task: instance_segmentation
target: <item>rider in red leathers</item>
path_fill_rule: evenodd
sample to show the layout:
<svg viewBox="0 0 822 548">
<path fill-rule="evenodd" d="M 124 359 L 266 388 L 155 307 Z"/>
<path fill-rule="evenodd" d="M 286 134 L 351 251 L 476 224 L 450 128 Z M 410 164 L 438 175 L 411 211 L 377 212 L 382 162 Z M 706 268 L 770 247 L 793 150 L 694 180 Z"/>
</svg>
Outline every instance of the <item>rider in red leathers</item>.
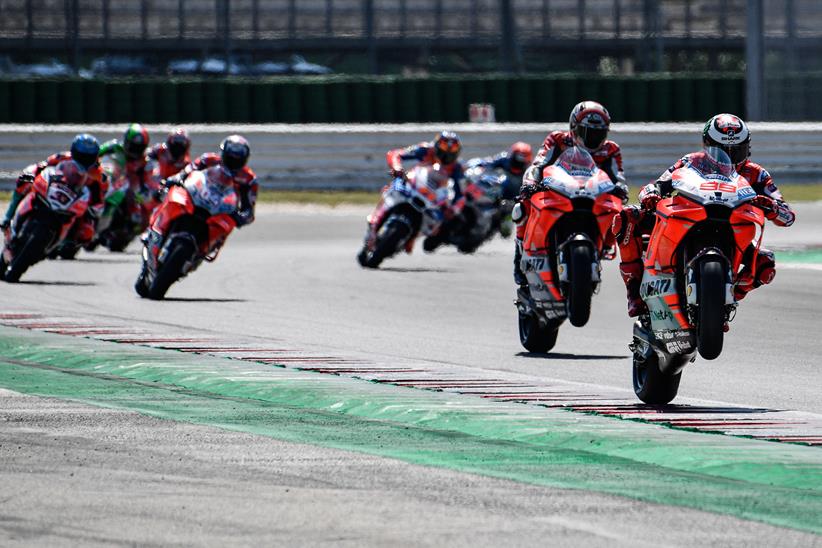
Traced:
<svg viewBox="0 0 822 548">
<path fill-rule="evenodd" d="M 546 137 L 541 149 L 531 165 L 525 172 L 520 197 L 527 198 L 535 187 L 542 179 L 542 174 L 545 167 L 552 165 L 567 148 L 576 146 L 581 147 L 588 151 L 599 168 L 605 172 L 617 187 L 613 193 L 624 200 L 627 200 L 628 192 L 623 172 L 621 151 L 619 145 L 613 141 L 607 139 L 610 123 L 610 115 L 603 105 L 594 101 L 583 101 L 574 107 L 569 118 L 570 131 L 554 131 Z M 519 286 L 527 286 L 527 281 L 520 267 L 522 244 L 528 213 L 529 203 L 528 199 L 520 199 L 518 206 L 519 214 L 514 220 L 517 224 L 514 264 L 514 279 Z M 606 242 L 606 248 L 613 249 L 613 242 Z M 605 258 L 613 258 L 613 251 Z"/>
<path fill-rule="evenodd" d="M 81 245 L 91 242 L 94 236 L 96 219 L 101 214 L 106 193 L 108 189 L 108 179 L 101 169 L 98 162 L 98 154 L 100 146 L 96 138 L 89 134 L 79 134 L 73 139 L 70 151 L 61 152 L 53 154 L 44 161 L 26 167 L 18 178 L 13 195 L 5 216 L 0 226 L 5 231 L 8 227 L 20 202 L 31 191 L 34 180 L 46 167 L 54 167 L 65 161 L 74 161 L 81 172 L 85 173 L 90 194 L 89 208 L 87 213 L 75 221 L 67 238 Z"/>
<path fill-rule="evenodd" d="M 255 173 L 246 165 L 250 154 L 250 146 L 246 139 L 238 135 L 231 135 L 224 139 L 220 146 L 220 153 L 205 153 L 187 166 L 180 172 L 167 180 L 167 184 L 182 184 L 192 171 L 218 170 L 220 179 L 226 184 L 233 184 L 240 199 L 240 204 L 236 213 L 232 215 L 238 228 L 253 222 L 258 189 L 258 185 Z"/>
<path fill-rule="evenodd" d="M 191 141 L 185 129 L 181 128 L 177 128 L 169 134 L 165 142 L 159 143 L 152 147 L 146 155 L 146 160 L 150 162 L 156 161 L 159 169 L 159 178 L 166 179 L 177 174 L 191 162 L 189 152 Z"/>
<path fill-rule="evenodd" d="M 705 152 L 695 152 L 685 156 L 663 173 L 656 182 L 646 185 L 639 193 L 640 206 L 627 206 L 614 221 L 613 229 L 618 241 L 620 253 L 620 271 L 627 289 L 628 313 L 631 318 L 647 312 L 647 307 L 640 296 L 640 285 L 644 269 L 642 257 L 643 251 L 642 235 L 650 234 L 654 226 L 657 201 L 672 194 L 672 172 L 697 160 Z M 746 179 L 757 195 L 753 203 L 764 210 L 767 218 L 779 226 L 791 226 L 795 219 L 795 214 L 783 198 L 768 172 L 763 167 L 749 160 L 751 135 L 747 124 L 739 117 L 729 114 L 720 114 L 711 118 L 703 127 L 703 144 L 707 147 L 718 147 L 723 149 L 734 163 L 739 174 Z M 746 258 L 742 269 L 738 275 L 734 290 L 736 300 L 741 300 L 750 291 L 773 280 L 775 273 L 774 253 L 761 247 L 754 262 L 755 249 L 751 246 L 746 252 Z M 750 267 L 755 261 L 756 267 L 755 273 Z"/>
</svg>

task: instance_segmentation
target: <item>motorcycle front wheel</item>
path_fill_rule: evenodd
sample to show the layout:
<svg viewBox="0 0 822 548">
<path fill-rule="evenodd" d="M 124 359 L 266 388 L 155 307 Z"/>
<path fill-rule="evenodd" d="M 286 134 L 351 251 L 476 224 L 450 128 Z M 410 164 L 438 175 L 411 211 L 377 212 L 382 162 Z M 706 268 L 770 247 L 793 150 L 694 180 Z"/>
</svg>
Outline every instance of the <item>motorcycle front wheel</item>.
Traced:
<svg viewBox="0 0 822 548">
<path fill-rule="evenodd" d="M 698 321 L 697 337 L 699 354 L 706 360 L 712 360 L 718 357 L 722 351 L 724 339 L 725 305 L 726 276 L 723 264 L 719 261 L 704 261 L 700 266 Z"/>
<path fill-rule="evenodd" d="M 400 246 L 410 235 L 411 228 L 404 222 L 392 222 L 392 219 L 388 219 L 386 228 L 378 234 L 374 250 L 366 253 L 364 266 L 370 268 L 378 268 L 382 261 L 396 252 Z"/>
<path fill-rule="evenodd" d="M 23 230 L 20 239 L 23 243 L 19 246 L 19 251 L 15 253 L 5 272 L 4 280 L 10 283 L 14 283 L 18 282 L 23 274 L 32 266 L 44 258 L 46 248 L 52 240 L 54 233 L 51 227 L 44 223 L 35 219 L 28 222 Z"/>
<path fill-rule="evenodd" d="M 183 268 L 187 262 L 193 259 L 197 250 L 195 244 L 191 241 L 187 239 L 177 239 L 172 242 L 166 258 L 160 265 L 156 276 L 148 288 L 147 297 L 153 300 L 162 300 L 170 287 L 175 282 L 183 276 Z"/>
<path fill-rule="evenodd" d="M 593 289 L 592 272 L 593 257 L 591 248 L 587 245 L 576 245 L 570 250 L 569 271 L 569 283 L 567 299 L 567 310 L 570 323 L 576 327 L 582 327 L 587 323 L 590 317 L 590 313 Z"/>
</svg>

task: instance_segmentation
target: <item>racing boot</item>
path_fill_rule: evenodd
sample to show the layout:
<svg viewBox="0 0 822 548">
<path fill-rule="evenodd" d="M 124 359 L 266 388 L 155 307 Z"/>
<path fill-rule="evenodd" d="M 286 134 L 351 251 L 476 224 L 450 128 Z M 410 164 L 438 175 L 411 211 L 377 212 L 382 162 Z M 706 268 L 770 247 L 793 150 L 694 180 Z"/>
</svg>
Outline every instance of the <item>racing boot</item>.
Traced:
<svg viewBox="0 0 822 548">
<path fill-rule="evenodd" d="M 642 261 L 636 260 L 634 261 L 624 262 L 620 263 L 620 271 L 627 290 L 628 310 L 629 317 L 636 317 L 648 313 L 648 309 L 646 304 L 642 299 L 640 295 L 640 287 L 643 271 L 643 266 Z"/>
<path fill-rule="evenodd" d="M 771 283 L 775 276 L 775 258 L 772 251 L 765 249 L 760 249 L 756 261 L 756 267 L 753 273 L 750 266 L 746 263 L 738 275 L 737 282 L 734 287 L 734 297 L 736 301 L 740 301 L 751 291 L 763 285 Z"/>
<path fill-rule="evenodd" d="M 528 288 L 528 282 L 526 277 L 520 266 L 522 255 L 523 240 L 519 238 L 515 238 L 515 249 L 513 265 L 514 265 L 513 274 L 514 280 L 517 285 L 523 288 Z"/>
</svg>

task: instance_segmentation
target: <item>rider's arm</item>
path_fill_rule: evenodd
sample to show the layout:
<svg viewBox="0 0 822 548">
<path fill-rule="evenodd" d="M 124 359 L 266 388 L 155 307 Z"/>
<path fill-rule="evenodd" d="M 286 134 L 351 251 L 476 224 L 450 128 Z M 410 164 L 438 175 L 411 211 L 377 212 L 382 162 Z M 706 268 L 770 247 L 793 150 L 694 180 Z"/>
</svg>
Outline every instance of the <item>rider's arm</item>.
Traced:
<svg viewBox="0 0 822 548">
<path fill-rule="evenodd" d="M 245 175 L 248 182 L 244 182 L 235 186 L 240 198 L 240 204 L 237 212 L 233 217 L 239 228 L 253 222 L 255 218 L 255 209 L 258 191 L 258 185 L 256 177 L 251 169 L 246 169 Z"/>
<path fill-rule="evenodd" d="M 418 145 L 413 145 L 408 147 L 389 150 L 386 155 L 386 159 L 389 169 L 393 172 L 399 173 L 403 171 L 402 160 L 412 160 L 422 161 L 425 157 L 430 147 L 427 143 L 422 143 Z"/>
<path fill-rule="evenodd" d="M 534 185 L 542 181 L 544 168 L 554 163 L 561 153 L 561 147 L 557 146 L 564 137 L 565 133 L 557 131 L 548 135 L 545 139 L 540 150 L 531 165 L 526 171 L 523 176 L 523 186 Z"/>
<path fill-rule="evenodd" d="M 794 223 L 796 215 L 790 206 L 785 202 L 781 193 L 774 183 L 770 174 L 764 169 L 760 168 L 754 185 L 752 185 L 757 194 L 764 195 L 772 199 L 774 203 L 773 214 L 771 220 L 778 226 L 790 226 Z"/>
</svg>

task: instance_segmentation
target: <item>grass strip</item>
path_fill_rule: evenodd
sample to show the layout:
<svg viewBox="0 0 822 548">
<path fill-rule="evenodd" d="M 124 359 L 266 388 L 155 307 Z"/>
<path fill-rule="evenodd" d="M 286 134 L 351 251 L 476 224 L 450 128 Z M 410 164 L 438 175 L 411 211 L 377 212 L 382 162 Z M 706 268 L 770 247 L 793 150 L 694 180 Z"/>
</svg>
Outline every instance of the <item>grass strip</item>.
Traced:
<svg viewBox="0 0 822 548">
<path fill-rule="evenodd" d="M 538 407 L 481 401 L 476 398 L 381 385 L 364 381 L 230 360 L 60 336 L 0 327 L 0 386 L 23 393 L 69 399 L 102 406 L 133 410 L 150 415 L 274 437 L 278 439 L 363 452 L 423 464 L 546 486 L 591 490 L 654 502 L 701 509 L 822 534 L 822 452 L 815 448 L 672 430 L 638 423 Z"/>
</svg>

